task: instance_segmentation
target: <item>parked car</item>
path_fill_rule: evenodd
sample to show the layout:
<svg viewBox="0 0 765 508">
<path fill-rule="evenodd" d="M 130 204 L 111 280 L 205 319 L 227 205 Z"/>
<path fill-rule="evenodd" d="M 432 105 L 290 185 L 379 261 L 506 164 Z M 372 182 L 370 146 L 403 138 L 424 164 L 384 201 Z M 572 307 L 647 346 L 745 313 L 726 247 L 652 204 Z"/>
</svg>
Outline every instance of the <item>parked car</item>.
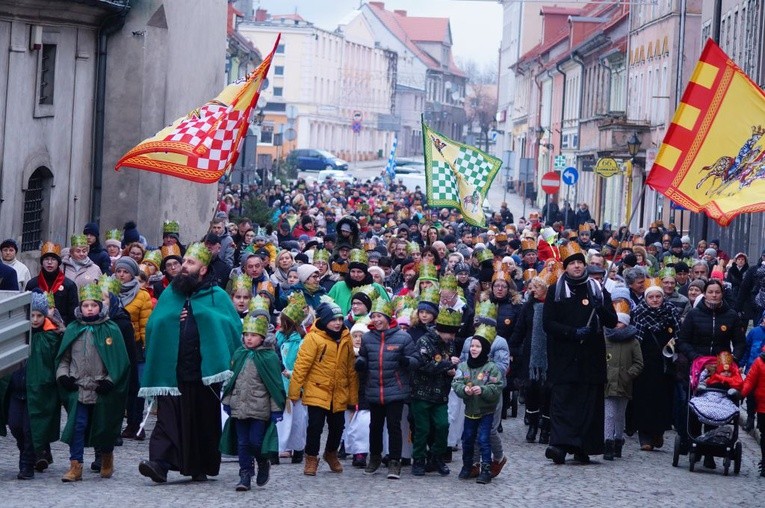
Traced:
<svg viewBox="0 0 765 508">
<path fill-rule="evenodd" d="M 308 171 L 318 171 L 326 169 L 337 170 L 342 170 L 344 171 L 348 169 L 348 163 L 329 152 L 323 150 L 309 149 L 296 149 L 291 151 L 287 157 L 288 162 L 295 165 L 299 170 Z"/>
<path fill-rule="evenodd" d="M 343 182 L 354 183 L 355 177 L 345 171 L 330 169 L 320 170 L 317 177 L 317 182 L 323 182 L 328 179 L 333 180 L 337 182 Z"/>
<path fill-rule="evenodd" d="M 418 174 L 424 174 L 425 168 L 424 162 L 422 160 L 412 159 L 395 159 L 395 168 L 396 174 L 409 174 L 413 173 Z"/>
</svg>

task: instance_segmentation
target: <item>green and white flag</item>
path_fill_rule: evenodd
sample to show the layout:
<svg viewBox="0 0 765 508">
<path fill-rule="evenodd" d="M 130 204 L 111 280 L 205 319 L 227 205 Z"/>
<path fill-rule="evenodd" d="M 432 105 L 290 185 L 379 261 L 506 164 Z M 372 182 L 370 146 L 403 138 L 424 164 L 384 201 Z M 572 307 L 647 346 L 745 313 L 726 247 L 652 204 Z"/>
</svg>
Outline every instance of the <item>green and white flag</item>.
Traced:
<svg viewBox="0 0 765 508">
<path fill-rule="evenodd" d="M 430 207 L 443 207 L 459 209 L 467 223 L 482 227 L 486 225 L 485 215 L 482 208 L 488 190 L 501 167 L 502 161 L 474 147 L 457 142 L 429 128 L 423 120 L 422 125 L 424 147 L 427 201 Z"/>
</svg>

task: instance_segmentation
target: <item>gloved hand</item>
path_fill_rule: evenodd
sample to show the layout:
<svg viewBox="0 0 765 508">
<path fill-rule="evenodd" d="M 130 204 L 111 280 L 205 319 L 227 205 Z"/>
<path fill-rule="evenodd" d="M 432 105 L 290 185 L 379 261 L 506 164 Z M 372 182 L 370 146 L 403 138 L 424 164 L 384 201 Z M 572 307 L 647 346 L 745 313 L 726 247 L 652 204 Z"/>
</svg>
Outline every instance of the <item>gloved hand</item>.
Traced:
<svg viewBox="0 0 765 508">
<path fill-rule="evenodd" d="M 283 411 L 272 411 L 270 417 L 270 421 L 275 424 L 283 420 Z"/>
<path fill-rule="evenodd" d="M 231 409 L 230 405 L 226 404 L 223 404 L 223 409 L 226 414 L 230 416 L 231 414 Z"/>
<path fill-rule="evenodd" d="M 401 368 L 409 368 L 410 363 L 409 362 L 409 358 L 402 354 L 398 359 L 398 363 Z"/>
<path fill-rule="evenodd" d="M 102 395 L 108 394 L 114 387 L 113 382 L 107 379 L 97 380 L 98 387 L 95 390 L 97 394 Z"/>
<path fill-rule="evenodd" d="M 63 388 L 68 391 L 75 391 L 79 388 L 76 384 L 76 379 L 71 376 L 63 375 L 57 378 L 58 384 Z"/>
</svg>

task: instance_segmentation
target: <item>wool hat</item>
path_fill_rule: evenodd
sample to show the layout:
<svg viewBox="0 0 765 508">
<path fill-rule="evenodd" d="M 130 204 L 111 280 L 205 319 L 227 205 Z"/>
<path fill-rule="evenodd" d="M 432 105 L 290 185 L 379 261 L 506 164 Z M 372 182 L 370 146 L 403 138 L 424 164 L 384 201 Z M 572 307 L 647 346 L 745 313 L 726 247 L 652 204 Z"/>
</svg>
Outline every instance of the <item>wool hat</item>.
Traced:
<svg viewBox="0 0 765 508">
<path fill-rule="evenodd" d="M 301 283 L 305 283 L 311 275 L 318 272 L 318 268 L 310 264 L 303 264 L 297 267 L 298 277 Z"/>
<path fill-rule="evenodd" d="M 694 287 L 698 287 L 696 288 L 700 289 L 703 293 L 705 285 L 705 281 L 701 279 L 695 279 L 689 283 L 689 288 L 693 286 Z"/>
<path fill-rule="evenodd" d="M 621 300 L 631 301 L 630 293 L 628 288 L 624 286 L 617 286 L 611 291 L 611 295 L 612 301 L 623 299 Z"/>
<path fill-rule="evenodd" d="M 351 334 L 359 332 L 363 334 L 367 333 L 369 330 L 368 326 L 366 321 L 357 321 L 352 327 L 350 331 Z"/>
<path fill-rule="evenodd" d="M 454 274 L 457 275 L 464 272 L 469 273 L 470 271 L 470 267 L 467 263 L 463 262 L 460 262 L 455 264 L 454 269 Z"/>
<path fill-rule="evenodd" d="M 652 285 L 645 289 L 645 294 L 644 292 L 645 297 L 652 293 L 657 292 L 663 295 L 663 290 L 660 286 Z"/>
<path fill-rule="evenodd" d="M 48 300 L 45 294 L 38 291 L 33 291 L 31 297 L 32 295 L 31 306 L 31 311 L 36 311 L 44 315 L 47 315 L 49 308 Z"/>
<path fill-rule="evenodd" d="M 137 229 L 136 223 L 132 221 L 129 221 L 124 224 L 123 231 L 124 229 L 123 238 L 123 244 L 128 245 L 131 243 L 140 241 L 140 235 Z"/>
<path fill-rule="evenodd" d="M 711 248 L 707 248 L 704 252 L 704 255 L 715 257 L 717 256 L 717 252 L 715 249 Z"/>
<path fill-rule="evenodd" d="M 83 230 L 83 234 L 87 235 L 90 234 L 96 237 L 100 237 L 100 232 L 98 224 L 94 222 L 90 222 L 85 225 Z"/>
<path fill-rule="evenodd" d="M 204 243 L 207 244 L 213 245 L 220 244 L 221 240 L 220 236 L 214 233 L 210 232 L 211 233 L 206 234 L 203 240 Z"/>
<path fill-rule="evenodd" d="M 322 302 L 316 309 L 316 316 L 317 320 L 320 325 L 320 329 L 326 327 L 327 324 L 334 319 L 343 317 L 342 309 L 333 301 L 331 299 Z"/>
<path fill-rule="evenodd" d="M 684 243 L 690 244 L 691 242 L 691 238 L 687 235 L 685 235 L 681 237 L 681 244 Z"/>
<path fill-rule="evenodd" d="M 13 239 L 5 239 L 0 245 L 0 250 L 7 248 L 12 248 L 18 253 L 19 248 L 17 242 Z"/>
<path fill-rule="evenodd" d="M 674 264 L 674 268 L 676 273 L 689 273 L 690 271 L 688 264 L 683 261 Z"/>
<path fill-rule="evenodd" d="M 130 273 L 134 277 L 138 276 L 139 268 L 137 262 L 132 258 L 128 256 L 123 256 L 116 261 L 114 269 L 116 273 L 120 268 L 124 269 Z"/>
<path fill-rule="evenodd" d="M 722 281 L 724 278 L 724 274 L 722 268 L 718 266 L 715 266 L 712 271 L 711 274 L 711 279 L 714 279 Z"/>
<path fill-rule="evenodd" d="M 678 238 L 677 236 L 673 238 L 671 242 L 671 247 L 674 248 L 681 248 L 682 246 L 682 241 L 679 236 Z"/>
</svg>

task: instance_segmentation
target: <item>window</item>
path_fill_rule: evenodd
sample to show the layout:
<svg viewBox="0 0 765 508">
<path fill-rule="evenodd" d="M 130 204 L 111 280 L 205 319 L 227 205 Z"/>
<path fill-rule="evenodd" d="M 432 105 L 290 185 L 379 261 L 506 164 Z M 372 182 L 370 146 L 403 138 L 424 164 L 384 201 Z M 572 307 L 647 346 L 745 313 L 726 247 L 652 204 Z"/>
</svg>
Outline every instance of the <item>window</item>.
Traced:
<svg viewBox="0 0 765 508">
<path fill-rule="evenodd" d="M 283 95 L 283 87 L 274 87 L 273 89 L 275 98 L 276 97 L 282 97 Z"/>
<path fill-rule="evenodd" d="M 263 144 L 273 144 L 274 125 L 264 124 L 261 126 L 260 143 Z"/>
<path fill-rule="evenodd" d="M 283 66 L 278 65 L 274 67 L 274 74 L 277 76 L 283 76 L 284 74 L 284 66 Z"/>
<path fill-rule="evenodd" d="M 44 167 L 39 167 L 32 174 L 29 179 L 27 187 L 24 191 L 24 206 L 22 226 L 22 244 L 21 248 L 22 252 L 39 249 L 41 242 L 45 219 L 43 213 L 49 202 L 49 192 L 52 175 L 48 169 Z"/>
<path fill-rule="evenodd" d="M 276 49 L 276 54 L 284 54 L 285 52 L 285 44 L 279 44 Z"/>
<path fill-rule="evenodd" d="M 54 97 L 55 71 L 57 45 L 51 44 L 43 44 L 41 51 L 41 59 L 39 77 L 39 90 L 38 103 L 42 105 L 52 105 Z"/>
</svg>

